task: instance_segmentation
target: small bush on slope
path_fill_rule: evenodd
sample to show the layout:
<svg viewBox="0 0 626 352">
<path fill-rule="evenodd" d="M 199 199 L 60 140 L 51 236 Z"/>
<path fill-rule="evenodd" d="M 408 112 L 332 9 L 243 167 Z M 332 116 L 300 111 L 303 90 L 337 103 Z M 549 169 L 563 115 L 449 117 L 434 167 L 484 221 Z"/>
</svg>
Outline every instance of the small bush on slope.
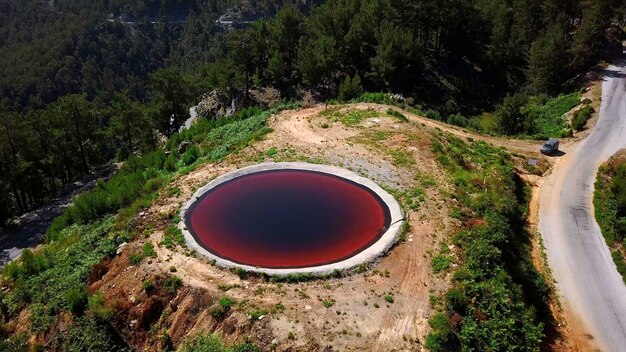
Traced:
<svg viewBox="0 0 626 352">
<path fill-rule="evenodd" d="M 586 105 L 575 112 L 572 118 L 572 128 L 577 131 L 583 130 L 586 124 L 590 118 L 594 111 L 593 107 L 590 105 Z"/>
</svg>

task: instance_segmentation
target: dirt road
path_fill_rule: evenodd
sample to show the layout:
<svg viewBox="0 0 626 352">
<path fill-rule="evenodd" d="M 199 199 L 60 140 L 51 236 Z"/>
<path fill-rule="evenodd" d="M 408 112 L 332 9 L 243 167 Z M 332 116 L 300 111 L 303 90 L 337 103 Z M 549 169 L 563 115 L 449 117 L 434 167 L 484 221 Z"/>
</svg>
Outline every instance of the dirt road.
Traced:
<svg viewBox="0 0 626 352">
<path fill-rule="evenodd" d="M 605 70 L 602 91 L 602 103 L 598 123 L 589 136 L 574 148 L 565 149 L 566 154 L 557 161 L 551 174 L 544 183 L 540 192 L 539 226 L 546 248 L 550 265 L 564 306 L 568 316 L 568 323 L 578 338 L 603 351 L 624 351 L 626 344 L 626 287 L 617 271 L 594 215 L 593 202 L 594 184 L 598 167 L 613 154 L 626 146 L 626 61 Z"/>
</svg>

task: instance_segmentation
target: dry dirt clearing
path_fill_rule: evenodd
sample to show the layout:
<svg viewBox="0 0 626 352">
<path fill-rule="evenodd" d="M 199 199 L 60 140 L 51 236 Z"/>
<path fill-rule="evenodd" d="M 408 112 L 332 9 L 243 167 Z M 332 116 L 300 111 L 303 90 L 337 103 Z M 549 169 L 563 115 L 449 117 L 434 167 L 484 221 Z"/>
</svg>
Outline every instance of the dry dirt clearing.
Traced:
<svg viewBox="0 0 626 352">
<path fill-rule="evenodd" d="M 270 118 L 269 124 L 273 131 L 262 140 L 232 155 L 219 164 L 205 164 L 176 179 L 162 191 L 152 207 L 138 216 L 137 221 L 141 233 L 135 241 L 124 247 L 112 261 L 103 264 L 91 281 L 90 291 L 99 291 L 122 312 L 115 324 L 131 344 L 146 350 L 157 350 L 168 344 L 177 345 L 188 336 L 204 332 L 218 332 L 229 341 L 249 339 L 266 350 L 289 351 L 347 350 L 360 351 L 420 351 L 429 329 L 427 319 L 432 313 L 431 298 L 440 294 L 448 285 L 450 273 L 433 274 L 430 258 L 461 224 L 449 216 L 450 193 L 448 176 L 435 160 L 431 147 L 434 131 L 441 129 L 469 138 L 482 139 L 540 159 L 540 165 L 551 163 L 536 153 L 536 142 L 513 142 L 497 138 L 476 136 L 455 128 L 403 112 L 409 121 L 403 121 L 386 113 L 389 107 L 371 104 L 353 104 L 339 107 L 322 107 L 284 112 Z M 247 277 L 216 267 L 179 245 L 169 249 L 161 243 L 181 205 L 200 187 L 219 175 L 238 168 L 263 161 L 301 161 L 330 164 L 350 169 L 371 179 L 395 194 L 403 205 L 410 227 L 404 239 L 375 263 L 345 277 L 294 283 L 277 283 L 262 277 Z M 148 279 L 158 286 L 171 274 L 180 277 L 185 284 L 173 300 L 158 292 L 147 295 L 141 284 Z M 155 245 L 156 257 L 131 266 L 130 255 L 139 251 L 147 241 Z M 219 313 L 219 299 L 226 296 L 237 302 L 224 314 Z"/>
</svg>

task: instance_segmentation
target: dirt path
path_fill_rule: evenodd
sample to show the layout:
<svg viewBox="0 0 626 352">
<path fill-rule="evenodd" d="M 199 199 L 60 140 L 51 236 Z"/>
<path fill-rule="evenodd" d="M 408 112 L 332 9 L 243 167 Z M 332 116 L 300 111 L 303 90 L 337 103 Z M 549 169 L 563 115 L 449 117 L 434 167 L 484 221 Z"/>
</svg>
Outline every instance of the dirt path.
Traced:
<svg viewBox="0 0 626 352">
<path fill-rule="evenodd" d="M 626 67 L 624 63 L 606 69 L 604 76 L 600 117 L 596 126 L 588 137 L 575 148 L 566 149 L 567 154 L 556 163 L 551 175 L 546 179 L 541 189 L 540 200 L 540 228 L 548 254 L 548 258 L 563 302 L 567 312 L 568 322 L 580 341 L 605 351 L 624 351 L 626 344 L 626 288 L 612 260 L 611 255 L 595 219 L 592 201 L 597 168 L 613 154 L 626 145 Z M 586 345 L 579 350 L 588 350 Z"/>
</svg>

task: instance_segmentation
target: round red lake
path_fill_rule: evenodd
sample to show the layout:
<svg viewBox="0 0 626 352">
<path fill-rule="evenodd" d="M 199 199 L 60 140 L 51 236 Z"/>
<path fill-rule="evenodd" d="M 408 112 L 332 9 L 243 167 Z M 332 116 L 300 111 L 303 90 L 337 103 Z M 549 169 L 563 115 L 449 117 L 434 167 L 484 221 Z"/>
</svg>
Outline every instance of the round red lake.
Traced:
<svg viewBox="0 0 626 352">
<path fill-rule="evenodd" d="M 238 177 L 218 185 L 202 195 L 185 213 L 185 224 L 198 244 L 214 255 L 239 264 L 267 268 L 299 268 L 323 265 L 341 261 L 357 254 L 378 240 L 389 228 L 391 220 L 389 209 L 379 196 L 367 187 L 334 175 L 313 171 L 288 169 L 257 172 Z"/>
</svg>

